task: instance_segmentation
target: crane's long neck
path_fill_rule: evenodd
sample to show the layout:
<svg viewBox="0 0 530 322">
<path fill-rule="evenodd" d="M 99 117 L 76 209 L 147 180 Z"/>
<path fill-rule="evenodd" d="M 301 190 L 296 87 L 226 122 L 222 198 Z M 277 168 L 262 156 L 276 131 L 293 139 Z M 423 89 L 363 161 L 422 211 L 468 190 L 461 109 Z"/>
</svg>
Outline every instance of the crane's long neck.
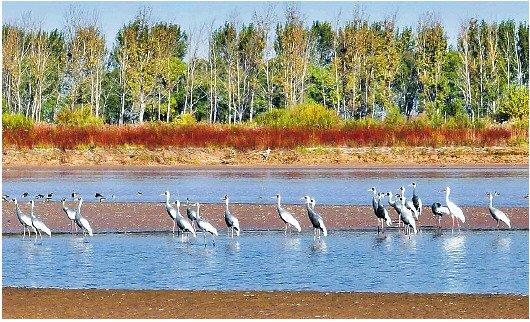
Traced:
<svg viewBox="0 0 530 322">
<path fill-rule="evenodd" d="M 493 195 L 491 194 L 490 193 L 489 198 L 490 202 L 489 200 L 489 206 L 492 207 L 493 207 L 493 202 L 492 204 L 493 200 Z"/>
<path fill-rule="evenodd" d="M 229 198 L 225 199 L 225 208 L 228 212 L 229 208 L 229 199 L 227 199 Z"/>
<path fill-rule="evenodd" d="M 406 189 L 400 189 L 400 194 L 402 198 L 404 198 L 405 190 Z"/>
<path fill-rule="evenodd" d="M 412 193 L 413 191 L 413 196 L 416 196 L 416 186 L 413 186 Z"/>
<path fill-rule="evenodd" d="M 281 197 L 278 196 L 277 199 L 277 206 L 280 207 L 281 205 Z"/>
<path fill-rule="evenodd" d="M 446 195 L 445 200 L 446 198 L 446 203 L 450 202 L 449 201 L 449 199 L 450 191 L 446 191 Z"/>
<path fill-rule="evenodd" d="M 196 216 L 198 220 L 200 217 L 200 206 L 198 203 L 197 205 Z"/>
<path fill-rule="evenodd" d="M 170 201 L 169 203 L 170 195 L 168 194 L 166 194 L 166 205 L 169 206 L 170 206 Z"/>
<path fill-rule="evenodd" d="M 34 204 L 32 201 L 30 211 L 30 217 L 35 218 L 34 213 Z"/>
<path fill-rule="evenodd" d="M 62 206 L 64 211 L 68 210 L 68 208 L 65 203 L 65 200 L 62 200 Z"/>
</svg>

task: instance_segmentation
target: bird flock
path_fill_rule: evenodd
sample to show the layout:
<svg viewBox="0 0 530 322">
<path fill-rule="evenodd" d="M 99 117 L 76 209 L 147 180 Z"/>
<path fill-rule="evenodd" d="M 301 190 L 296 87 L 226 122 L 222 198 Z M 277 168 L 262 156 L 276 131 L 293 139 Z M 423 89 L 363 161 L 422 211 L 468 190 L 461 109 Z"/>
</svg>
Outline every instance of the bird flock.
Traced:
<svg viewBox="0 0 530 322">
<path fill-rule="evenodd" d="M 377 222 L 377 234 L 384 233 L 386 227 L 394 226 L 390 213 L 384 205 L 384 197 L 388 198 L 387 202 L 397 215 L 397 228 L 403 227 L 405 235 L 418 234 L 423 208 L 423 203 L 417 192 L 417 186 L 414 182 L 409 185 L 412 189 L 412 198 L 406 198 L 406 190 L 403 185 L 398 189 L 399 193 L 385 192 L 378 192 L 374 186 L 367 191 L 372 192 L 372 206 Z M 181 204 L 178 199 L 172 204 L 170 200 L 170 191 L 165 191 L 159 195 L 165 196 L 165 209 L 173 223 L 172 234 L 180 235 L 182 242 L 189 240 L 190 235 L 196 238 L 198 232 L 202 232 L 204 244 L 206 247 L 208 234 L 211 238 L 212 244 L 215 245 L 215 237 L 219 236 L 218 229 L 200 214 L 200 202 L 190 203 L 190 199 L 186 197 L 186 218 L 180 213 Z M 29 201 L 30 209 L 29 216 L 23 213 L 16 198 L 10 199 L 8 195 L 3 195 L 3 200 L 14 203 L 16 216 L 23 229 L 23 238 L 27 233 L 30 237 L 32 231 L 35 235 L 35 243 L 43 233 L 51 237 L 51 231 L 35 212 L 35 200 L 40 199 L 50 201 L 53 196 L 53 192 L 46 195 L 39 194 Z M 447 187 L 441 191 L 445 193 L 445 203 L 435 202 L 431 205 L 432 216 L 437 217 L 438 222 L 437 229 L 441 230 L 441 222 L 443 217 L 452 217 L 452 232 L 456 224 L 459 229 L 461 223 L 465 223 L 466 219 L 463 210 L 450 199 L 451 187 Z M 66 198 L 61 199 L 62 210 L 70 222 L 70 232 L 77 234 L 80 228 L 84 237 L 93 235 L 93 231 L 89 222 L 82 214 L 81 209 L 84 199 L 76 192 L 71 193 L 72 200 L 78 202 L 76 208 L 69 208 L 66 204 Z M 326 237 L 328 232 L 322 215 L 315 210 L 316 200 L 307 194 L 301 198 L 305 205 L 308 217 L 312 225 L 314 238 Z M 301 225 L 292 213 L 282 207 L 280 193 L 271 198 L 276 200 L 276 208 L 279 218 L 285 224 L 284 234 L 292 234 L 294 228 L 299 234 L 302 230 Z M 225 195 L 221 200 L 225 203 L 224 218 L 227 229 L 227 236 L 232 238 L 240 236 L 242 230 L 238 218 L 232 214 L 229 208 L 229 196 Z M 497 230 L 501 222 L 511 229 L 510 220 L 506 214 L 493 206 L 493 197 L 501 195 L 497 192 L 487 192 L 486 195 L 489 200 L 488 209 L 492 218 L 497 222 Z M 94 198 L 100 202 L 107 200 L 101 193 L 95 193 Z M 26 191 L 21 197 L 26 197 L 30 195 Z M 143 195 L 139 190 L 137 196 Z"/>
</svg>

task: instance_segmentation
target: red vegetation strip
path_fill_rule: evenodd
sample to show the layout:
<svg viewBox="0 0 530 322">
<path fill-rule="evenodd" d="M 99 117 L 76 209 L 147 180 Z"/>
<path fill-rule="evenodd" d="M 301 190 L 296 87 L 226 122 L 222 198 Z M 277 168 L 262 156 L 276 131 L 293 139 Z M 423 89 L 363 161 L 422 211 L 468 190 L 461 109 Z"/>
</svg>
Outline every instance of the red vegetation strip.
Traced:
<svg viewBox="0 0 530 322">
<path fill-rule="evenodd" d="M 116 147 L 122 145 L 136 145 L 148 148 L 169 147 L 231 147 L 244 150 L 252 149 L 275 148 L 292 148 L 300 146 L 346 146 L 350 147 L 369 146 L 481 146 L 506 145 L 511 138 L 522 134 L 503 128 L 491 128 L 479 130 L 404 126 L 392 128 L 381 126 L 334 128 L 327 129 L 307 128 L 283 128 L 209 125 L 180 126 L 162 125 L 129 125 L 123 126 L 111 125 L 80 127 L 75 127 L 39 124 L 28 130 L 20 129 L 3 130 L 3 145 L 25 148 L 32 148 L 36 146 L 52 146 L 64 149 L 71 149 L 80 146 Z"/>
</svg>

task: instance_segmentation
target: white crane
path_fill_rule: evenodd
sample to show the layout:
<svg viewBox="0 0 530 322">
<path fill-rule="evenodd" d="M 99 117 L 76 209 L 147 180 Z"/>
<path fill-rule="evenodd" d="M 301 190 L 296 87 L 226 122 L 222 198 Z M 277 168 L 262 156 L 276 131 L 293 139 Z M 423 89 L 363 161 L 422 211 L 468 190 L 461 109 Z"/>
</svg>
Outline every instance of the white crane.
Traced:
<svg viewBox="0 0 530 322">
<path fill-rule="evenodd" d="M 66 205 L 66 198 L 62 198 L 62 208 L 65 213 L 70 221 L 70 229 L 72 233 L 73 227 L 75 227 L 76 234 L 77 232 L 77 226 L 75 223 L 76 211 L 73 209 L 69 209 Z"/>
<path fill-rule="evenodd" d="M 37 232 L 39 236 L 40 235 L 42 241 L 42 232 L 43 232 L 49 236 L 51 236 L 51 231 L 39 218 L 34 215 L 34 200 L 30 200 L 31 210 L 30 214 L 32 225 L 36 230 L 35 237 L 35 241 L 37 241 Z"/>
<path fill-rule="evenodd" d="M 204 242 L 205 247 L 206 245 L 206 233 L 210 233 L 212 237 L 212 241 L 214 246 L 215 246 L 215 237 L 213 236 L 218 236 L 218 232 L 216 228 L 211 224 L 203 218 L 200 215 L 200 204 L 196 203 L 197 210 L 196 211 L 196 220 L 198 228 L 203 232 Z"/>
<path fill-rule="evenodd" d="M 173 234 L 175 233 L 176 221 L 177 217 L 180 215 L 174 207 L 172 207 L 169 201 L 170 197 L 170 193 L 169 191 L 165 191 L 165 192 L 159 195 L 163 196 L 162 195 L 166 196 L 166 201 L 165 205 L 166 211 L 173 222 L 172 232 Z"/>
<path fill-rule="evenodd" d="M 459 221 L 460 221 L 465 224 L 465 217 L 461 208 L 459 207 L 449 199 L 449 197 L 451 190 L 448 186 L 443 191 L 446 195 L 446 205 L 450 212 L 450 214 L 452 218 L 452 229 L 454 229 L 455 219 L 456 216 L 457 220 L 457 224 L 460 229 L 460 225 Z"/>
<path fill-rule="evenodd" d="M 410 229 L 411 226 L 415 234 L 417 233 L 416 225 L 414 217 L 412 211 L 405 206 L 405 199 L 404 197 L 400 197 L 399 199 L 401 203 L 401 220 L 404 222 L 406 231 L 406 235 L 408 231 L 408 234 Z"/>
<path fill-rule="evenodd" d="M 181 205 L 179 200 L 176 201 L 177 210 L 176 223 L 178 228 L 182 231 L 182 235 L 181 240 L 184 241 L 184 234 L 191 233 L 195 238 L 196 236 L 196 232 L 191 223 L 181 215 L 180 214 L 180 205 Z"/>
<path fill-rule="evenodd" d="M 497 192 L 495 192 L 495 194 L 488 192 L 486 194 L 489 198 L 489 206 L 488 208 L 491 215 L 494 220 L 496 220 L 497 224 L 497 230 L 499 227 L 500 220 L 501 221 L 506 224 L 511 229 L 511 225 L 510 220 L 505 213 L 494 207 L 493 206 L 493 199 L 494 195 L 497 196 L 501 195 Z"/>
<path fill-rule="evenodd" d="M 291 213 L 287 211 L 282 207 L 281 206 L 281 197 L 278 193 L 273 199 L 276 198 L 277 202 L 277 210 L 278 214 L 281 219 L 285 224 L 285 235 L 287 232 L 287 228 L 288 228 L 290 224 L 291 226 L 296 228 L 298 232 L 301 232 L 301 228 L 299 223 L 298 222 Z"/>
<path fill-rule="evenodd" d="M 417 211 L 412 201 L 410 200 L 405 197 L 405 189 L 403 186 L 399 188 L 400 192 L 400 196 L 404 199 L 404 206 L 411 211 L 417 221 L 419 217 L 419 216 Z"/>
<path fill-rule="evenodd" d="M 93 231 L 87 219 L 83 217 L 82 216 L 81 211 L 81 207 L 83 202 L 83 198 L 79 197 L 78 199 L 79 203 L 77 209 L 75 219 L 75 221 L 78 226 L 83 232 L 83 236 L 84 238 L 88 232 L 88 236 L 93 236 Z"/>
<path fill-rule="evenodd" d="M 31 230 L 36 233 L 36 231 L 32 224 L 32 221 L 30 216 L 24 214 L 21 210 L 18 204 L 17 198 L 13 198 L 12 201 L 14 202 L 16 209 L 16 214 L 19 221 L 23 227 L 23 239 L 25 236 L 26 228 L 28 231 L 28 235 L 30 238 L 31 234 Z"/>
</svg>

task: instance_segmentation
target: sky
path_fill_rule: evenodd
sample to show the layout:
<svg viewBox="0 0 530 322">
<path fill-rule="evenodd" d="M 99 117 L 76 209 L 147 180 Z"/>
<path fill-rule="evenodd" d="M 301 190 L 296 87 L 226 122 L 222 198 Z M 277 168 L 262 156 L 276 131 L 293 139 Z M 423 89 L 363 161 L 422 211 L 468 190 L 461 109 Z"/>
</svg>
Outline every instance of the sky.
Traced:
<svg viewBox="0 0 530 322">
<path fill-rule="evenodd" d="M 95 11 L 98 15 L 100 28 L 105 35 L 108 47 L 114 43 L 117 32 L 123 25 L 134 18 L 139 9 L 146 6 L 150 7 L 152 20 L 177 23 L 186 30 L 197 30 L 205 24 L 209 26 L 213 21 L 215 27 L 236 16 L 237 21 L 247 23 L 251 21 L 254 12 L 264 12 L 271 3 L 246 1 L 240 2 L 227 2 L 223 1 L 207 2 L 160 2 L 126 1 L 113 2 L 107 1 L 92 1 L 80 2 L 70 1 L 56 2 L 40 1 L 34 2 L 2 1 L 2 15 L 3 23 L 14 23 L 26 12 L 31 11 L 31 15 L 45 30 L 62 29 L 65 22 L 64 14 L 73 5 L 86 11 Z M 497 2 L 473 1 L 459 2 L 453 1 L 389 2 L 385 1 L 369 2 L 332 2 L 312 1 L 310 2 L 273 2 L 275 18 L 282 20 L 286 7 L 290 4 L 294 4 L 300 9 L 307 25 L 316 20 L 335 22 L 339 13 L 341 22 L 347 21 L 355 9 L 360 9 L 371 21 L 380 20 L 395 14 L 398 27 L 410 26 L 415 27 L 420 17 L 427 12 L 434 12 L 443 24 L 451 44 L 455 44 L 459 28 L 461 22 L 473 17 L 490 21 L 513 19 L 517 22 L 528 21 L 528 1 L 501 1 Z"/>
</svg>

